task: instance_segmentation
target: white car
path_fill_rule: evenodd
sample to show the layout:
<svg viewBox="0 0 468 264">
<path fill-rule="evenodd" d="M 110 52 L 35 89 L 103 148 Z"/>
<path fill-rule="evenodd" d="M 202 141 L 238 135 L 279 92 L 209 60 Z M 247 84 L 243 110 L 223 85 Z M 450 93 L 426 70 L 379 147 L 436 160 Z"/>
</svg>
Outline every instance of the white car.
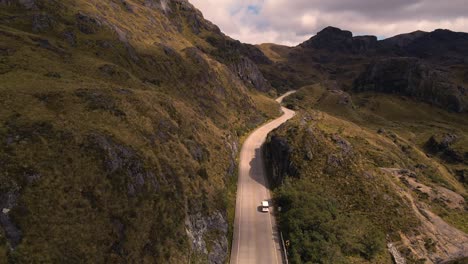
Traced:
<svg viewBox="0 0 468 264">
<path fill-rule="evenodd" d="M 264 202 L 263 200 L 261 205 L 262 207 L 262 212 L 269 212 L 269 202 L 265 200 Z"/>
</svg>

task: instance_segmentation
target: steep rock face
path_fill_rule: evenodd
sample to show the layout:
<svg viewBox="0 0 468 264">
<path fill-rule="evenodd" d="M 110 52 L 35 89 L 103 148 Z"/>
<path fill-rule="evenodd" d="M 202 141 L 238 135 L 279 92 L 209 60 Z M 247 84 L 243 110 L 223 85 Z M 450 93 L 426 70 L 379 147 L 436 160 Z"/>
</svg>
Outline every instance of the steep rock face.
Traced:
<svg viewBox="0 0 468 264">
<path fill-rule="evenodd" d="M 256 64 L 246 57 L 241 57 L 237 63 L 230 64 L 230 67 L 234 73 L 236 73 L 238 77 L 246 83 L 253 86 L 258 90 L 262 92 L 266 92 L 271 90 L 271 86 L 267 80 L 265 79 L 263 75 L 258 68 Z"/>
<path fill-rule="evenodd" d="M 238 41 L 229 38 L 218 32 L 211 32 L 213 33 L 204 39 L 218 49 L 214 50 L 206 51 L 223 62 L 228 65 L 233 72 L 237 76 L 247 85 L 261 91 L 268 91 L 272 89 L 271 84 L 265 78 L 257 65 L 262 64 L 271 64 L 271 62 L 257 47 L 247 44 L 243 44 Z"/>
<path fill-rule="evenodd" d="M 228 227 L 226 217 L 219 212 L 215 212 L 210 216 L 203 216 L 199 213 L 188 217 L 186 221 L 186 231 L 191 241 L 192 248 L 196 254 L 200 254 L 209 256 L 204 261 L 215 264 L 223 264 L 227 258 L 228 254 L 228 241 L 227 237 Z"/>
<path fill-rule="evenodd" d="M 388 59 L 382 59 L 370 65 L 365 72 L 361 74 L 354 84 L 354 90 L 359 92 L 362 91 L 371 91 L 410 96 L 438 106 L 440 106 L 452 111 L 462 112 L 467 110 L 467 106 L 466 95 L 454 84 L 450 80 L 447 73 L 433 68 L 419 60 L 414 58 L 392 58 Z"/>
<path fill-rule="evenodd" d="M 267 141 L 263 148 L 266 166 L 269 171 L 268 173 L 270 177 L 270 182 L 273 186 L 277 186 L 281 185 L 286 177 L 291 176 L 297 176 L 297 170 L 291 159 L 292 147 L 288 143 L 287 139 L 274 135 L 270 135 Z"/>
<path fill-rule="evenodd" d="M 345 31 L 338 28 L 332 27 L 328 27 L 317 33 L 317 35 L 313 37 L 299 46 L 306 48 L 321 49 L 328 50 L 334 52 L 347 52 L 359 54 L 364 53 L 376 48 L 377 44 L 377 38 L 374 36 L 361 36 L 353 37 L 353 34 L 349 31 Z"/>
</svg>

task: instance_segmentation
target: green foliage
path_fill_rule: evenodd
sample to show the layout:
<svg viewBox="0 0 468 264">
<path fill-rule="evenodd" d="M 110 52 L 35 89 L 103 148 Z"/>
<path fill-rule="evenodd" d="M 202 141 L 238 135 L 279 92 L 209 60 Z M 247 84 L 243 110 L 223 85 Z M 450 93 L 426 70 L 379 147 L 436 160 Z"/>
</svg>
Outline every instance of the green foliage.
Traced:
<svg viewBox="0 0 468 264">
<path fill-rule="evenodd" d="M 386 239 L 386 235 L 417 226 L 417 222 L 408 205 L 395 193 L 389 190 L 389 184 L 374 167 L 368 163 L 355 145 L 343 148 L 347 143 L 336 143 L 342 141 L 336 136 L 341 126 L 335 129 L 333 123 L 327 128 L 319 128 L 309 124 L 298 124 L 294 121 L 274 132 L 276 136 L 285 137 L 292 150 L 291 162 L 298 170 L 298 177 L 286 178 L 284 184 L 275 191 L 275 198 L 282 211 L 280 215 L 280 227 L 287 240 L 291 241 L 289 252 L 292 263 L 349 263 L 351 258 L 367 261 L 384 261 Z M 333 128 L 333 135 L 325 132 Z M 299 115 L 298 119 L 307 118 Z"/>
<path fill-rule="evenodd" d="M 321 191 L 319 187 L 309 184 L 304 179 L 296 183 L 289 182 L 279 189 L 277 193 L 278 204 L 285 210 L 280 219 L 280 229 L 287 234 L 286 239 L 291 240 L 291 247 L 290 254 L 295 263 L 346 263 L 346 256 L 359 256 L 370 261 L 385 249 L 385 236 L 381 228 L 372 223 L 368 218 L 353 211 L 347 212 L 341 209 L 337 201 L 332 201 L 333 197 Z"/>
<path fill-rule="evenodd" d="M 292 152 L 290 163 L 299 171 L 295 178 L 287 178 L 284 185 L 275 192 L 276 199 L 285 209 L 280 216 L 280 226 L 287 238 L 291 240 L 290 257 L 293 263 L 359 263 L 369 261 L 373 263 L 385 263 L 391 260 L 385 256 L 385 244 L 387 235 L 392 242 L 399 239 L 398 232 L 407 232 L 418 227 L 418 220 L 405 200 L 401 198 L 391 183 L 391 176 L 382 172 L 381 168 L 406 168 L 414 172 L 417 181 L 432 187 L 443 186 L 463 195 L 467 190 L 454 178 L 453 172 L 463 173 L 464 163 L 448 163 L 438 157 L 434 158 L 422 152 L 426 141 L 433 135 L 439 133 L 449 133 L 457 135 L 457 141 L 452 146 L 461 152 L 465 151 L 460 143 L 465 143 L 467 127 L 465 115 L 446 112 L 425 104 L 394 96 L 368 93 L 364 94 L 353 94 L 349 103 L 343 103 L 348 94 L 327 90 L 324 83 L 304 87 L 285 100 L 285 104 L 299 111 L 298 116 L 272 134 L 286 139 Z M 431 210 L 448 222 L 461 230 L 466 231 L 466 213 L 461 209 L 451 209 L 444 203 L 433 201 L 416 190 L 414 195 L 431 206 Z M 436 241 L 428 241 L 424 243 L 428 250 L 434 250 Z M 344 145 L 340 138 L 349 143 Z"/>
</svg>

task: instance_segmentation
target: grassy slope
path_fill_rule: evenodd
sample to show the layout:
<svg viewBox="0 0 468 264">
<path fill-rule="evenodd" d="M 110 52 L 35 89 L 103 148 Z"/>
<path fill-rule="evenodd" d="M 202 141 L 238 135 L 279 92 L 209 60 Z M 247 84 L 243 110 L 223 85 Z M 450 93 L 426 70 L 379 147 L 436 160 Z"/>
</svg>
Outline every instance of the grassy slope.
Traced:
<svg viewBox="0 0 468 264">
<path fill-rule="evenodd" d="M 274 102 L 260 95 L 250 96 L 250 91 L 223 65 L 200 52 L 191 50 L 197 37 L 186 29 L 178 30 L 162 11 L 145 7 L 141 1 L 128 1 L 134 8 L 132 13 L 121 4 L 98 1 L 38 1 L 41 11 L 28 11 L 14 6 L 0 9 L 0 103 L 0 177 L 2 194 L 17 197 L 17 203 L 8 215 L 22 232 L 22 241 L 12 253 L 1 231 L 0 258 L 16 262 L 124 262 L 169 263 L 186 262 L 191 254 L 185 223 L 188 215 L 200 213 L 208 216 L 216 212 L 225 213 L 229 204 L 226 191 L 234 176 L 227 171 L 232 165 L 230 146 L 237 142 L 237 137 L 271 116 L 277 107 Z M 90 17 L 98 17 L 100 26 L 92 22 L 93 33 L 84 34 L 77 25 L 78 10 Z M 45 30 L 32 32 L 33 14 L 47 14 L 51 21 Z M 76 46 L 63 39 L 64 32 L 72 32 L 76 37 Z M 265 112 L 257 112 L 255 101 L 261 101 Z M 173 5 L 171 14 L 176 17 L 178 5 Z M 177 18 L 181 24 L 186 25 L 184 18 Z M 126 37 L 119 36 L 118 31 L 126 32 Z"/>
<path fill-rule="evenodd" d="M 276 198 L 283 211 L 280 217 L 280 225 L 287 239 L 291 240 L 290 255 L 293 263 L 315 262 L 322 263 L 392 263 L 385 251 L 386 234 L 396 237 L 396 230 L 408 230 L 417 224 L 405 202 L 392 191 L 388 182 L 379 169 L 381 162 L 404 162 L 403 158 L 389 153 L 384 157 L 382 147 L 397 152 L 396 147 L 386 138 L 372 137 L 370 133 L 348 122 L 320 112 L 311 112 L 301 114 L 285 126 L 274 132 L 274 135 L 285 138 L 292 149 L 292 162 L 297 168 L 299 175 L 287 179 L 284 185 L 275 191 Z M 343 139 L 350 143 L 351 149 L 345 151 L 336 139 Z M 335 159 L 337 163 L 331 162 Z"/>
<path fill-rule="evenodd" d="M 318 84 L 304 87 L 297 93 L 286 99 L 285 103 L 291 107 L 298 109 L 301 114 L 291 122 L 274 133 L 287 139 L 293 150 L 292 161 L 299 170 L 299 179 L 291 178 L 275 192 L 277 199 L 287 210 L 280 218 L 281 227 L 292 241 L 291 252 L 293 262 L 318 261 L 322 263 L 349 263 L 354 261 L 361 263 L 369 260 L 373 263 L 382 263 L 390 261 L 384 250 L 385 234 L 390 234 L 389 241 L 398 241 L 398 231 L 408 232 L 417 226 L 417 219 L 408 208 L 408 204 L 400 199 L 392 189 L 389 176 L 382 173 L 380 168 L 405 168 L 416 172 L 417 181 L 432 187 L 442 186 L 452 190 L 466 197 L 466 187 L 455 178 L 455 169 L 466 169 L 466 164 L 451 164 L 437 157 L 428 158 L 424 152 L 424 145 L 431 135 L 442 133 L 455 133 L 460 137 L 456 147 L 466 147 L 468 124 L 464 115 L 449 113 L 439 109 L 401 97 L 375 94 L 363 94 L 353 95 L 352 101 L 343 104 L 344 93 L 328 91 Z M 424 198 L 418 191 L 414 195 L 430 205 L 430 209 L 438 214 L 446 221 L 461 230 L 468 232 L 468 222 L 466 209 L 451 209 L 443 201 Z M 342 152 L 336 140 L 337 136 L 349 142 L 353 149 L 350 155 Z M 327 162 L 331 154 L 341 158 L 339 167 L 335 168 Z M 378 246 L 372 254 L 365 250 L 366 241 Z M 356 233 L 348 230 L 367 230 L 376 234 Z"/>
</svg>

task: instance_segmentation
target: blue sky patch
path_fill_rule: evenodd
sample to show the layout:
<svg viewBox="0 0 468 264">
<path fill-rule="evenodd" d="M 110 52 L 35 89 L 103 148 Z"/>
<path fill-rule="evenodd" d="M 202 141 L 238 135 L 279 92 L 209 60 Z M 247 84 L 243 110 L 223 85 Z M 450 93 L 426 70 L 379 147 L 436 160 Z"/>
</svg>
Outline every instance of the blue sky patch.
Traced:
<svg viewBox="0 0 468 264">
<path fill-rule="evenodd" d="M 257 5 L 249 5 L 247 8 L 247 9 L 249 12 L 250 13 L 257 15 L 259 14 L 261 10 L 261 6 Z"/>
</svg>

